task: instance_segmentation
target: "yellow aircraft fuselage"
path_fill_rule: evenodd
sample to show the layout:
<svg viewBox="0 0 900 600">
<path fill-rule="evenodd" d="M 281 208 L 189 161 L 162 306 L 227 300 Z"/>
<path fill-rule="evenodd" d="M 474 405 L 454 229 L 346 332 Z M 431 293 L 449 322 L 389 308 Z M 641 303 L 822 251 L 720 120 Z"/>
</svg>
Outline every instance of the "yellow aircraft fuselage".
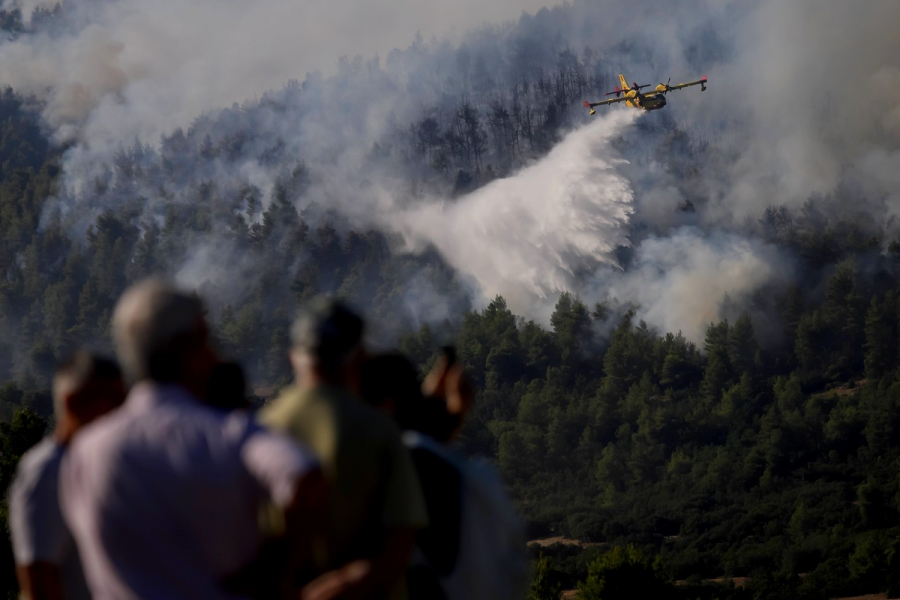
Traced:
<svg viewBox="0 0 900 600">
<path fill-rule="evenodd" d="M 637 108 L 641 108 L 646 111 L 650 111 L 663 108 L 667 104 L 664 94 L 657 92 L 653 92 L 645 94 L 641 94 L 639 90 L 630 88 L 628 83 L 623 74 L 619 74 L 619 80 L 626 99 L 626 106 Z"/>
</svg>

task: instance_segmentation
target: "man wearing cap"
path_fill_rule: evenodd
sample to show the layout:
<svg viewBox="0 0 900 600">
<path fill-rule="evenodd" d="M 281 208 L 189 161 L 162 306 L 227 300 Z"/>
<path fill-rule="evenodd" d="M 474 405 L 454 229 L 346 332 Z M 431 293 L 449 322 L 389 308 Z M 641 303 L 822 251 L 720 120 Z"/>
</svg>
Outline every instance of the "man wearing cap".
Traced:
<svg viewBox="0 0 900 600">
<path fill-rule="evenodd" d="M 122 409 L 88 427 L 75 439 L 62 465 L 59 484 L 61 509 L 79 550 L 94 600 L 130 598 L 203 599 L 232 599 L 260 595 L 259 589 L 235 588 L 242 574 L 252 569 L 263 543 L 259 520 L 262 508 L 273 505 L 283 510 L 287 526 L 293 528 L 318 515 L 309 512 L 310 498 L 322 498 L 325 489 L 315 458 L 287 437 L 264 430 L 239 411 L 226 413 L 204 404 L 210 376 L 217 361 L 209 343 L 201 300 L 160 280 L 148 280 L 129 289 L 118 302 L 113 318 L 113 335 L 126 377 L 135 383 Z M 286 582 L 278 594 L 292 593 Z M 277 596 L 269 590 L 264 597 Z"/>
<path fill-rule="evenodd" d="M 305 587 L 303 597 L 307 600 L 323 600 L 331 598 L 402 598 L 405 594 L 402 580 L 412 546 L 415 531 L 427 525 L 427 515 L 421 490 L 412 462 L 402 442 L 400 431 L 389 418 L 357 397 L 360 369 L 364 359 L 362 319 L 340 303 L 319 298 L 308 306 L 293 325 L 290 356 L 297 382 L 262 411 L 261 421 L 271 427 L 286 432 L 310 448 L 318 455 L 328 487 L 327 554 L 324 573 Z"/>
</svg>

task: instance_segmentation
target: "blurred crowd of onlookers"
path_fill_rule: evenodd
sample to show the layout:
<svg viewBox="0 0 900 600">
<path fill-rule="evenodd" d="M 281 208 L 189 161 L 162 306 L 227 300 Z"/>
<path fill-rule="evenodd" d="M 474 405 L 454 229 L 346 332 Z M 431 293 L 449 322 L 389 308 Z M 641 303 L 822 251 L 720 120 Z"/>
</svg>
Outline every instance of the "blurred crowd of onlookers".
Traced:
<svg viewBox="0 0 900 600">
<path fill-rule="evenodd" d="M 168 599 L 182 598 L 435 599 L 523 598 L 529 580 L 524 534 L 494 470 L 487 463 L 465 459 L 451 448 L 476 394 L 449 347 L 422 382 L 415 366 L 399 353 L 372 355 L 364 348 L 365 321 L 342 303 L 321 298 L 305 306 L 292 326 L 289 354 L 296 381 L 257 411 L 248 403 L 241 367 L 220 359 L 211 346 L 202 300 L 164 281 L 152 279 L 130 288 L 119 301 L 111 322 L 118 363 L 81 350 L 60 366 L 53 381 L 55 431 L 22 458 L 10 494 L 10 524 L 20 586 L 25 598 Z"/>
</svg>

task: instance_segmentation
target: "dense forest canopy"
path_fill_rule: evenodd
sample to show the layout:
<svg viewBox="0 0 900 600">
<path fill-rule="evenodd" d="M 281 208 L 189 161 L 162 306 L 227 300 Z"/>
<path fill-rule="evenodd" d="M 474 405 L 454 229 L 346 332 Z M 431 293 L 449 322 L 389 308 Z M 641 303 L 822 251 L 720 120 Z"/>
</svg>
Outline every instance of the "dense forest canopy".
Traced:
<svg viewBox="0 0 900 600">
<path fill-rule="evenodd" d="M 221 354 L 241 361 L 256 389 L 265 395 L 291 378 L 285 354 L 290 321 L 298 305 L 318 293 L 338 294 L 364 310 L 375 347 L 399 347 L 426 368 L 444 343 L 454 343 L 481 392 L 461 443 L 466 452 L 494 458 L 535 537 L 565 536 L 583 545 L 550 547 L 536 560 L 535 599 L 578 585 L 585 598 L 633 597 L 637 585 L 660 598 L 810 598 L 895 589 L 900 532 L 900 406 L 900 245 L 895 181 L 900 153 L 899 93 L 874 106 L 865 98 L 849 108 L 828 90 L 798 107 L 790 88 L 822 73 L 822 63 L 852 69 L 880 94 L 898 88 L 897 40 L 883 41 L 876 23 L 898 23 L 897 6 L 876 2 L 849 15 L 839 2 L 820 9 L 821 29 L 838 21 L 857 52 L 851 57 L 817 28 L 795 27 L 810 5 L 708 8 L 667 14 L 653 1 L 635 7 L 644 29 L 629 21 L 618 3 L 575 2 L 446 40 L 422 40 L 380 59 L 342 58 L 333 74 L 311 73 L 241 103 L 207 106 L 188 123 L 161 130 L 145 127 L 146 107 L 132 97 L 142 82 L 127 82 L 83 113 L 65 111 L 65 86 L 48 90 L 19 81 L 5 58 L 46 39 L 59 43 L 87 34 L 78 3 L 22 15 L 18 10 L 0 10 L 0 86 L 0 447 L 4 490 L 21 453 L 39 438 L 51 417 L 47 383 L 58 360 L 82 344 L 109 351 L 108 318 L 125 286 L 155 272 L 171 275 L 205 296 Z M 607 92 L 619 71 L 662 78 L 669 70 L 710 76 L 710 91 L 674 94 L 667 109 L 641 117 L 617 112 L 589 125 L 579 103 Z M 761 40 L 769 52 L 806 44 L 816 51 L 781 55 L 782 69 L 767 70 Z M 702 581 L 722 577 L 750 577 L 744 589 Z M 492 293 L 496 272 L 509 278 L 502 297 Z M 752 87 L 765 79 L 773 86 L 761 99 Z"/>
</svg>

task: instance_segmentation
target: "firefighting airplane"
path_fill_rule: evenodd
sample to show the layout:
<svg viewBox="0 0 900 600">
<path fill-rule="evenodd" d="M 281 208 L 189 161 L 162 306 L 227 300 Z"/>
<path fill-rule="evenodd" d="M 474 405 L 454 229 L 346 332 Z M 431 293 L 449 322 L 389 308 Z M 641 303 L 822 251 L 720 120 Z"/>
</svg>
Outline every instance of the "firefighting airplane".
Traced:
<svg viewBox="0 0 900 600">
<path fill-rule="evenodd" d="M 628 107 L 640 108 L 646 111 L 661 109 L 667 104 L 665 96 L 668 92 L 680 90 L 695 85 L 701 85 L 701 92 L 706 90 L 707 76 L 703 77 L 699 80 L 687 83 L 681 83 L 671 87 L 668 82 L 657 85 L 652 92 L 641 93 L 641 89 L 651 86 L 649 84 L 639 85 L 635 82 L 630 88 L 623 74 L 619 74 L 620 87 L 616 86 L 614 91 L 604 95 L 616 94 L 616 98 L 593 103 L 584 100 L 583 106 L 590 109 L 590 115 L 597 113 L 593 107 L 621 102 L 625 102 Z"/>
</svg>

